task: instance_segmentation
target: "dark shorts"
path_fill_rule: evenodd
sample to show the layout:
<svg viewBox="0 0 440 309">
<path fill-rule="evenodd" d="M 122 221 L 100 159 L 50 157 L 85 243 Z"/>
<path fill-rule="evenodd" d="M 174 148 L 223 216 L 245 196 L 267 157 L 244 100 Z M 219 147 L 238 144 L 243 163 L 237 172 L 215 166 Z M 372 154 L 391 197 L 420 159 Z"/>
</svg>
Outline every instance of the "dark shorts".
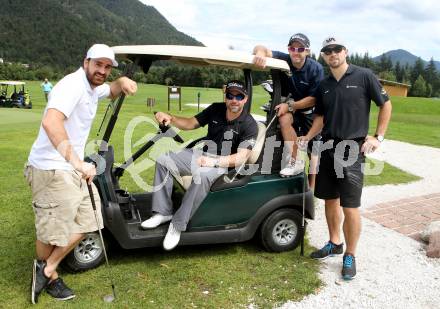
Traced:
<svg viewBox="0 0 440 309">
<path fill-rule="evenodd" d="M 333 199 L 340 198 L 340 204 L 342 207 L 353 208 L 358 208 L 361 204 L 361 199 L 363 184 L 363 178 L 362 165 L 365 161 L 365 157 L 363 153 L 360 152 L 351 158 L 348 158 L 348 148 L 347 146 L 344 154 L 335 154 L 335 148 L 329 149 L 322 152 L 320 158 L 318 172 L 316 177 L 315 194 L 316 197 L 322 199 Z M 347 159 L 354 163 L 348 166 Z M 359 143 L 359 148 L 360 150 L 361 143 Z"/>
<path fill-rule="evenodd" d="M 297 135 L 298 136 L 302 136 L 306 135 L 309 131 L 311 127 L 313 122 L 314 116 L 313 112 L 311 112 L 307 114 L 305 114 L 300 111 L 296 111 L 293 115 L 293 127 Z M 318 148 L 319 143 L 315 143 L 315 147 L 313 147 L 315 141 L 316 142 L 317 142 L 321 140 L 321 135 L 319 134 L 313 138 L 308 144 L 308 153 L 311 154 L 311 153 L 316 154 L 318 153 Z"/>
</svg>

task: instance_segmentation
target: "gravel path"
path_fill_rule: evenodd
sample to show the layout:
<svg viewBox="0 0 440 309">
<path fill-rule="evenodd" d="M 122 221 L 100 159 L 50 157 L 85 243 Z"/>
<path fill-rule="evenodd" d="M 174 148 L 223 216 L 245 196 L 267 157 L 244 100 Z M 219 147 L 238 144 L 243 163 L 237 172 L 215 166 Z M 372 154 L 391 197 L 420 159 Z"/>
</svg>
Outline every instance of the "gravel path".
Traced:
<svg viewBox="0 0 440 309">
<path fill-rule="evenodd" d="M 320 276 L 324 283 L 324 287 L 315 295 L 311 295 L 299 302 L 288 302 L 280 308 L 424 308 L 440 308 L 440 260 L 427 258 L 422 244 L 410 238 L 382 226 L 363 217 L 363 229 L 358 247 L 357 258 L 357 277 L 352 281 L 347 283 L 340 279 L 342 257 L 333 257 L 323 261 Z M 424 178 L 414 183 L 398 185 L 372 186 L 364 189 L 362 204 L 364 208 L 383 202 L 432 193 L 440 191 L 440 149 L 387 140 L 383 143 L 381 152 L 374 155 L 401 169 Z M 317 216 L 315 220 L 309 221 L 308 232 L 308 237 L 311 244 L 316 247 L 321 247 L 328 239 L 328 233 L 325 220 L 322 200 L 317 207 L 316 212 Z"/>
</svg>

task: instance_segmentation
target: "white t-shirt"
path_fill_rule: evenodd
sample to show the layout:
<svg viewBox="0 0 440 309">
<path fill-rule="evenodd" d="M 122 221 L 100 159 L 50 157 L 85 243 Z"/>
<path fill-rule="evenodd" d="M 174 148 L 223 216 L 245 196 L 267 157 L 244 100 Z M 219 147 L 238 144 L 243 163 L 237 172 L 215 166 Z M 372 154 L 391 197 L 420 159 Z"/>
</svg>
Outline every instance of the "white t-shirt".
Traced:
<svg viewBox="0 0 440 309">
<path fill-rule="evenodd" d="M 80 67 L 77 71 L 66 76 L 58 82 L 50 93 L 48 103 L 44 112 L 44 116 L 49 108 L 53 108 L 63 113 L 66 117 L 64 122 L 64 126 L 70 141 L 78 157 L 83 161 L 85 146 L 88 138 L 92 123 L 96 114 L 98 100 L 110 96 L 110 88 L 107 83 L 92 89 L 88 81 L 84 70 Z M 54 147 L 42 126 L 40 126 L 39 134 L 32 147 L 28 160 L 29 164 L 39 169 L 48 170 L 56 169 L 67 170 L 73 170 L 73 166 L 64 159 L 61 155 Z"/>
</svg>

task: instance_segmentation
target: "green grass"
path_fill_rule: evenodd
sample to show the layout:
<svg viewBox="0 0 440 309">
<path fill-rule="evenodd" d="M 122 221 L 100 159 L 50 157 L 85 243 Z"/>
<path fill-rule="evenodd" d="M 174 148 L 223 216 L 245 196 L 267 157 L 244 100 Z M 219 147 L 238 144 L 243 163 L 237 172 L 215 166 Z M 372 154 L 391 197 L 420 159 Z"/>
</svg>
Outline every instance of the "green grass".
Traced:
<svg viewBox="0 0 440 309">
<path fill-rule="evenodd" d="M 110 251 L 110 261 L 117 290 L 117 300 L 113 308 L 191 308 L 195 307 L 222 308 L 240 308 L 252 303 L 265 308 L 291 300 L 298 300 L 319 288 L 321 283 L 317 275 L 318 263 L 299 256 L 299 251 L 277 254 L 267 253 L 255 242 L 240 244 L 185 247 L 179 247 L 167 254 L 160 249 Z M 0 308 L 23 308 L 29 306 L 29 285 L 31 273 L 31 262 L 34 257 L 34 217 L 31 206 L 31 193 L 23 178 L 22 171 L 32 144 L 37 135 L 45 102 L 37 82 L 29 83 L 34 109 L 30 110 L 0 109 L 0 184 L 2 228 L 0 234 Z M 60 274 L 76 292 L 77 298 L 66 303 L 56 302 L 44 292 L 36 308 L 48 307 L 53 308 L 102 308 L 110 306 L 102 302 L 102 297 L 112 292 L 106 267 L 99 268 L 80 274 Z M 128 98 L 124 106 L 110 143 L 122 149 L 125 127 L 135 116 L 152 116 L 145 103 L 147 96 L 154 96 L 159 104 L 153 110 L 166 110 L 166 87 L 151 85 L 141 85 L 137 97 Z M 220 89 L 200 90 L 202 94 L 202 103 L 222 100 Z M 139 125 L 130 146 L 152 129 L 151 125 L 144 123 Z M 90 138 L 95 138 L 106 104 L 101 104 Z M 146 154 L 142 159 L 154 158 L 160 150 L 178 145 L 165 141 L 151 154 Z M 199 89 L 183 89 L 184 102 L 192 102 Z M 121 186 L 137 191 L 141 190 L 127 174 Z M 205 134 L 204 129 L 193 132 L 181 132 L 186 141 Z M 184 105 L 182 114 L 190 116 L 196 113 L 198 109 Z M 151 180 L 154 165 L 140 175 Z M 121 163 L 124 159 L 123 152 L 119 151 L 115 159 Z M 177 105 L 174 101 L 172 113 L 177 113 Z M 311 249 L 306 242 L 306 255 Z"/>
<path fill-rule="evenodd" d="M 414 98 L 392 97 L 391 99 L 393 106 L 392 116 L 386 138 L 402 141 L 415 144 L 431 146 L 436 147 L 440 147 L 440 99 Z M 370 133 L 374 134 L 374 130 L 377 122 L 377 108 L 373 106 L 370 121 Z"/>
<path fill-rule="evenodd" d="M 168 254 L 159 249 L 111 251 L 110 260 L 119 298 L 111 307 L 118 308 L 190 308 L 194 307 L 225 308 L 245 307 L 252 303 L 264 308 L 273 307 L 289 300 L 297 300 L 320 289 L 321 283 L 317 276 L 318 263 L 307 258 L 301 258 L 298 251 L 279 254 L 266 253 L 254 242 L 243 244 L 185 247 L 179 247 Z M 0 109 L 0 174 L 1 216 L 2 228 L 0 232 L 0 308 L 23 308 L 29 305 L 29 284 L 31 272 L 31 262 L 34 256 L 34 217 L 31 206 L 31 193 L 22 176 L 22 171 L 32 144 L 36 138 L 45 102 L 38 82 L 28 82 L 34 108 L 30 110 Z M 50 307 L 93 308 L 110 307 L 102 302 L 102 297 L 111 292 L 106 267 L 100 267 L 84 273 L 74 275 L 62 273 L 63 278 L 77 292 L 77 299 L 64 303 L 56 302 L 44 294 L 36 308 Z M 125 129 L 132 119 L 138 116 L 153 117 L 146 105 L 146 97 L 155 97 L 158 104 L 153 110 L 166 110 L 166 87 L 154 85 L 140 85 L 137 96 L 128 98 L 123 107 L 111 141 L 118 149 L 122 149 Z M 416 127 L 416 120 L 423 119 L 421 127 L 430 132 L 421 131 L 420 136 L 439 134 L 434 121 L 428 122 L 437 110 L 431 107 L 424 109 L 425 105 L 433 105 L 434 101 L 413 102 L 409 99 L 395 102 L 396 118 L 405 116 L 404 106 L 411 104 L 424 110 L 411 122 Z M 201 92 L 202 103 L 222 100 L 220 89 L 183 88 L 183 103 L 197 103 L 197 92 Z M 383 175 L 367 177 L 366 184 L 405 182 L 413 180 L 412 176 L 386 165 Z M 252 107 L 253 112 L 263 114 L 258 107 L 269 98 L 258 86 L 253 97 L 257 103 Z M 164 141 L 151 153 L 143 156 L 142 160 L 152 160 L 161 150 L 178 147 L 170 141 Z M 139 139 L 152 130 L 151 124 L 143 123 L 138 126 L 130 147 Z M 94 139 L 105 109 L 105 103 L 100 105 L 90 138 Z M 141 190 L 130 177 L 125 177 L 121 187 L 136 191 Z M 180 132 L 186 141 L 204 135 L 203 129 L 192 132 Z M 182 115 L 194 115 L 198 109 L 183 105 Z M 140 174 L 150 183 L 154 165 Z M 173 101 L 171 113 L 178 113 L 177 101 Z M 118 151 L 116 161 L 124 161 L 123 151 Z M 408 127 L 403 126 L 400 136 L 404 136 Z M 394 129 L 392 125 L 388 137 L 392 138 Z M 306 257 L 311 249 L 306 242 Z M 412 129 L 408 136 L 414 133 Z"/>
</svg>

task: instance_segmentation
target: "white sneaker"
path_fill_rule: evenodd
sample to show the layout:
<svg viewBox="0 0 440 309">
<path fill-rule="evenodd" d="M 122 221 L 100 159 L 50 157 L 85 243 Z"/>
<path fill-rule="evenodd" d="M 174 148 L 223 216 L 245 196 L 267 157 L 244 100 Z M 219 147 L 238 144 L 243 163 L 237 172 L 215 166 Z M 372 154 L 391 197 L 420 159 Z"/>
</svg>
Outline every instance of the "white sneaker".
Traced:
<svg viewBox="0 0 440 309">
<path fill-rule="evenodd" d="M 169 251 L 175 248 L 179 242 L 180 240 L 181 231 L 179 231 L 174 227 L 173 223 L 170 223 L 168 231 L 163 242 L 163 248 L 168 251 Z"/>
<path fill-rule="evenodd" d="M 280 176 L 283 177 L 289 177 L 302 173 L 304 170 L 305 165 L 305 161 L 303 160 L 296 160 L 292 159 L 287 165 L 287 166 L 280 171 Z"/>
<path fill-rule="evenodd" d="M 167 216 L 161 215 L 163 214 L 156 213 L 150 218 L 141 223 L 141 227 L 145 229 L 151 229 L 155 228 L 161 224 L 169 221 L 173 218 L 172 217 L 171 215 Z"/>
</svg>

